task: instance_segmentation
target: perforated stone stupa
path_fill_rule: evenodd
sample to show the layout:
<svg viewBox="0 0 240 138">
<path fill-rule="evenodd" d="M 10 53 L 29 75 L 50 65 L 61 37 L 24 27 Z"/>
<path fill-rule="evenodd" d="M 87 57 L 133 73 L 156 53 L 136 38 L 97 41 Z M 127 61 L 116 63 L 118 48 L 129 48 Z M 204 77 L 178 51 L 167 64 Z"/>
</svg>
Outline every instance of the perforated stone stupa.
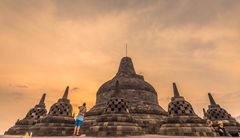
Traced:
<svg viewBox="0 0 240 138">
<path fill-rule="evenodd" d="M 210 104 L 206 113 L 206 118 L 212 121 L 213 122 L 213 126 L 216 127 L 218 126 L 218 122 L 220 121 L 223 122 L 225 129 L 233 136 L 238 136 L 238 132 L 240 132 L 240 124 L 236 121 L 237 120 L 230 115 L 227 111 L 218 104 L 217 105 L 214 99 L 211 94 L 212 93 L 208 93 L 208 97 L 209 97 Z"/>
<path fill-rule="evenodd" d="M 124 96 L 118 95 L 120 92 L 119 87 L 119 83 L 117 80 L 116 85 L 116 87 L 115 92 L 107 103 L 103 114 L 98 118 L 97 119 L 93 126 L 91 126 L 89 131 L 87 132 L 87 136 L 99 136 L 103 137 L 108 136 L 127 136 L 140 135 L 144 134 L 141 127 L 137 124 L 137 122 L 132 116 L 129 112 L 128 105 L 128 100 L 124 98 L 121 98 Z"/>
<path fill-rule="evenodd" d="M 194 111 L 190 103 L 185 100 L 184 97 L 180 96 L 177 87 L 175 83 L 173 83 L 173 87 L 174 97 L 172 97 L 171 101 L 168 106 L 168 112 L 169 116 L 159 130 L 158 134 L 163 135 L 182 136 L 215 136 L 217 135 L 212 127 L 209 127 L 206 122 L 206 120 L 204 120 L 197 116 Z"/>
<path fill-rule="evenodd" d="M 99 116 L 103 114 L 107 103 L 115 92 L 115 85 L 118 80 L 119 84 L 119 95 L 124 99 L 128 99 L 128 105 L 129 111 L 132 116 L 143 129 L 147 133 L 156 133 L 160 126 L 163 120 L 163 118 L 167 116 L 167 113 L 163 109 L 158 103 L 158 98 L 157 93 L 153 87 L 149 83 L 145 81 L 143 76 L 136 74 L 132 61 L 130 57 L 123 57 L 120 64 L 117 74 L 110 80 L 106 82 L 99 88 L 97 92 L 96 103 L 94 107 L 86 114 L 83 130 L 88 131 L 90 126 L 94 124 Z"/>
<path fill-rule="evenodd" d="M 240 132 L 240 125 L 228 112 L 215 102 L 211 94 L 209 93 L 210 104 L 207 111 L 203 108 L 204 115 L 203 119 L 197 116 L 194 111 L 191 104 L 182 96 L 181 97 L 175 83 L 173 83 L 173 91 L 174 95 L 171 99 L 171 101 L 168 106 L 168 113 L 159 105 L 157 92 L 155 90 L 152 85 L 145 81 L 143 76 L 136 73 L 132 61 L 130 57 L 122 57 L 117 73 L 112 79 L 104 83 L 98 90 L 96 96 L 96 103 L 86 114 L 81 131 L 87 135 L 85 136 L 103 137 L 112 136 L 132 136 L 148 134 L 155 134 L 173 136 L 218 136 L 214 129 L 218 126 L 218 122 L 222 121 L 226 130 L 233 136 L 238 136 L 238 132 Z M 47 115 L 44 102 L 46 94 L 43 95 L 39 103 L 29 111 L 24 119 L 17 121 L 15 125 L 5 132 L 6 135 L 22 135 L 28 132 L 32 132 L 33 136 L 69 136 L 73 135 L 74 125 L 74 115 L 72 115 L 72 106 L 68 97 L 69 87 L 67 87 L 62 97 L 55 103 L 51 107 Z M 207 118 L 213 122 L 213 128 L 207 124 Z"/>
<path fill-rule="evenodd" d="M 47 114 L 47 110 L 45 108 L 45 102 L 44 104 L 46 94 L 43 94 L 39 103 L 40 104 L 35 105 L 35 107 L 29 110 L 29 111 L 25 117 L 24 119 L 20 120 L 17 121 L 14 126 L 9 129 L 9 130 L 5 132 L 5 135 L 22 135 L 29 131 L 30 127 L 31 127 L 39 121 L 39 119 L 43 118 Z"/>
<path fill-rule="evenodd" d="M 74 124 L 74 119 L 72 115 L 72 105 L 70 104 L 70 100 L 67 98 L 68 96 L 69 87 L 67 87 L 62 98 L 59 99 L 58 102 L 57 102 L 51 106 L 50 110 L 47 116 L 39 120 L 39 122 L 29 129 L 33 132 L 33 136 L 66 136 L 71 135 L 73 134 Z"/>
</svg>

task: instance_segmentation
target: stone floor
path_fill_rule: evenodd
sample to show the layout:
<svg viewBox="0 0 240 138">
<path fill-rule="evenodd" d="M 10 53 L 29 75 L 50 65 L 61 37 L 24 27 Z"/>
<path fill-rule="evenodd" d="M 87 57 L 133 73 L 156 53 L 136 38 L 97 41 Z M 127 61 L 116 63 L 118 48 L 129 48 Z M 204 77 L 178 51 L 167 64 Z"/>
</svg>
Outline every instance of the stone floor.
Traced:
<svg viewBox="0 0 240 138">
<path fill-rule="evenodd" d="M 127 137 L 128 138 L 196 138 L 196 137 L 184 136 L 170 136 L 154 135 L 145 135 L 143 136 L 131 136 Z M 0 135 L 0 138 L 22 138 L 22 136 L 18 136 L 6 135 Z M 69 136 L 63 138 L 82 138 L 82 137 L 89 138 L 95 138 L 93 137 L 87 137 L 84 135 L 80 136 Z M 35 137 L 38 138 L 62 138 L 64 137 Z M 226 137 L 213 137 L 216 138 L 228 138 Z M 197 137 L 198 138 L 210 138 L 208 137 Z M 126 138 L 126 137 L 116 137 L 119 138 Z M 106 137 L 109 138 L 111 137 Z"/>
</svg>

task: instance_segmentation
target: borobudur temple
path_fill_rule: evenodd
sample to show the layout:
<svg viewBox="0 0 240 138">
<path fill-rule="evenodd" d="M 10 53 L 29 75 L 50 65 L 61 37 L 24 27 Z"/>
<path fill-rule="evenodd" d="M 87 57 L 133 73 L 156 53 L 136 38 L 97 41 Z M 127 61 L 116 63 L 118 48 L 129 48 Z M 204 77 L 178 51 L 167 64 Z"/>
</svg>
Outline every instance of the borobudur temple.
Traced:
<svg viewBox="0 0 240 138">
<path fill-rule="evenodd" d="M 233 136 L 238 136 L 240 129 L 240 125 L 228 112 L 217 104 L 216 103 L 211 94 L 209 94 L 210 105 L 208 106 L 208 110 L 203 109 L 204 115 L 202 120 L 194 111 L 191 104 L 182 96 L 181 97 L 175 83 L 173 83 L 173 91 L 174 95 L 171 99 L 171 101 L 168 106 L 168 113 L 159 105 L 158 98 L 158 94 L 152 85 L 145 81 L 144 77 L 136 73 L 131 57 L 122 57 L 118 70 L 115 76 L 110 80 L 101 85 L 96 94 L 96 104 L 86 113 L 83 125 L 81 129 L 81 133 L 87 136 L 101 137 L 116 136 L 132 136 L 148 134 L 153 134 L 173 136 L 218 136 L 215 130 L 217 128 L 219 121 L 223 122 L 227 131 Z M 17 121 L 15 125 L 5 132 L 5 134 L 16 135 L 22 135 L 28 132 L 33 134 L 33 136 L 69 136 L 73 135 L 74 125 L 74 116 L 72 113 L 72 106 L 68 97 L 69 87 L 67 87 L 62 97 L 50 107 L 48 114 L 45 108 L 45 93 L 42 97 L 39 103 L 29 111 L 25 118 Z M 211 120 L 213 122 L 213 126 L 207 124 L 207 120 Z"/>
</svg>

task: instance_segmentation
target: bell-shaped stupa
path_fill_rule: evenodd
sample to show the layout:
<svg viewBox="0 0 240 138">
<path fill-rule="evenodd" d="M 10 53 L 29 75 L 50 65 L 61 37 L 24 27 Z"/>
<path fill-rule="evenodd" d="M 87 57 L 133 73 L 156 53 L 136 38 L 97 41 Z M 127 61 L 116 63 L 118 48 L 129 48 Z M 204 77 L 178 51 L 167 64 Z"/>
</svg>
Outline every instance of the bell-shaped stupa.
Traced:
<svg viewBox="0 0 240 138">
<path fill-rule="evenodd" d="M 116 83 L 115 92 L 107 103 L 103 114 L 97 118 L 96 123 L 93 124 L 90 128 L 86 135 L 89 136 L 96 136 L 100 137 L 113 136 L 129 136 L 140 135 L 144 134 L 141 127 L 139 126 L 137 122 L 129 112 L 128 105 L 129 104 L 128 100 L 121 95 L 119 95 L 121 90 L 119 90 L 119 82 L 117 81 Z"/>
<path fill-rule="evenodd" d="M 30 128 L 30 130 L 33 134 L 33 136 L 68 136 L 73 134 L 74 124 L 74 119 L 72 115 L 72 105 L 70 104 L 70 100 L 68 99 L 68 95 L 69 87 L 67 87 L 62 98 L 59 99 L 56 103 L 52 105 L 49 112 L 47 116 L 39 120 L 35 125 Z"/>
<path fill-rule="evenodd" d="M 29 110 L 29 111 L 24 119 L 20 120 L 17 121 L 14 126 L 9 129 L 9 130 L 5 132 L 5 135 L 22 135 L 29 131 L 30 127 L 31 127 L 38 122 L 37 121 L 47 115 L 47 111 L 45 107 L 45 102 L 44 104 L 46 94 L 44 93 L 42 96 L 40 101 L 39 104 L 35 105 L 35 107 Z"/>
<path fill-rule="evenodd" d="M 236 119 L 231 116 L 227 111 L 218 104 L 215 101 L 211 93 L 208 93 L 209 101 L 210 101 L 210 105 L 208 107 L 208 111 L 207 109 L 206 115 L 207 119 L 211 120 L 213 123 L 213 127 L 215 127 L 217 128 L 219 122 L 221 122 L 223 123 L 226 130 L 233 136 L 238 136 L 238 134 L 240 131 L 240 126 Z"/>
<path fill-rule="evenodd" d="M 190 103 L 185 100 L 184 97 L 180 96 L 179 92 L 175 83 L 173 83 L 173 87 L 174 97 L 172 97 L 171 101 L 168 106 L 168 110 L 169 116 L 159 130 L 158 134 L 162 135 L 181 136 L 215 136 L 217 135 L 212 127 L 209 127 L 206 122 L 206 120 L 202 119 L 196 115 Z"/>
<path fill-rule="evenodd" d="M 147 133 L 156 133 L 160 126 L 162 122 L 163 118 L 167 116 L 167 114 L 159 104 L 158 99 L 157 93 L 153 87 L 149 83 L 145 81 L 143 76 L 136 73 L 134 68 L 133 63 L 130 57 L 122 57 L 119 68 L 117 74 L 110 80 L 106 82 L 99 88 L 97 92 L 96 103 L 94 107 L 86 114 L 83 130 L 88 131 L 89 127 L 93 125 L 94 122 L 96 122 L 97 117 L 103 114 L 107 103 L 116 92 L 115 89 L 115 85 L 118 80 L 119 84 L 119 90 L 118 96 L 120 96 L 124 99 L 128 99 L 128 107 L 129 111 L 133 117 L 143 129 Z"/>
</svg>

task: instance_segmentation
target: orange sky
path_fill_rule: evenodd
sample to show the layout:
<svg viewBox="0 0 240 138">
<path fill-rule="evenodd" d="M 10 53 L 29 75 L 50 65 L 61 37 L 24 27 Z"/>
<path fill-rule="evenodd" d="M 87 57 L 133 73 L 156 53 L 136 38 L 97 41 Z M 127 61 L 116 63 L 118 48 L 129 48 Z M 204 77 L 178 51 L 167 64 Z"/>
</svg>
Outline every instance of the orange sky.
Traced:
<svg viewBox="0 0 240 138">
<path fill-rule="evenodd" d="M 240 87 L 240 20 L 240 1 L 218 0 L 203 0 L 199 1 L 185 0 L 180 1 L 176 0 L 160 1 L 150 0 L 146 1 L 140 0 L 133 0 L 129 1 L 123 0 L 106 0 L 102 1 L 96 0 L 87 1 L 75 0 L 55 0 L 51 1 L 25 0 L 0 0 L 0 7 L 0 123 L 0 134 L 8 128 L 19 118 L 23 118 L 29 109 L 37 104 L 43 92 L 47 92 L 46 103 L 48 109 L 61 96 L 66 86 L 70 86 L 71 91 L 69 96 L 74 107 L 86 101 L 89 109 L 95 102 L 96 90 L 106 81 L 112 78 L 117 71 L 120 60 L 125 54 L 125 43 L 128 43 L 128 54 L 133 60 L 136 71 L 144 76 L 146 81 L 152 84 L 158 93 L 160 105 L 166 110 L 172 93 L 172 82 L 177 81 L 180 92 L 193 106 L 198 115 L 202 117 L 202 108 L 208 105 L 207 93 L 212 92 L 216 101 L 234 116 L 239 115 Z"/>
</svg>

